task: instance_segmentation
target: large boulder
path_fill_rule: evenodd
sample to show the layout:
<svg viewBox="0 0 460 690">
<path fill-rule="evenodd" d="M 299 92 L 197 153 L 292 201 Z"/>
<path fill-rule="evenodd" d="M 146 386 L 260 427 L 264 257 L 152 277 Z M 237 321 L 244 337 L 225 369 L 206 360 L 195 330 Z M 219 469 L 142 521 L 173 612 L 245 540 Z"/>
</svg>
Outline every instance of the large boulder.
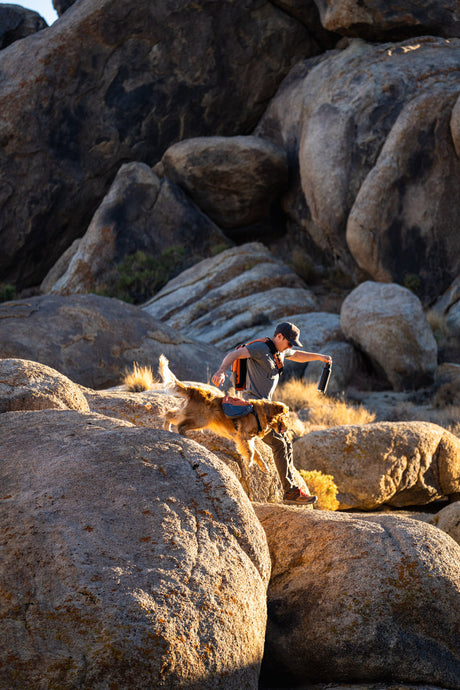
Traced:
<svg viewBox="0 0 460 690">
<path fill-rule="evenodd" d="M 221 2 L 174 0 L 165 3 L 137 2 L 134 9 L 132 0 L 96 0 L 75 3 L 51 27 L 15 44 L 0 54 L 0 110 L 2 114 L 0 172 L 0 202 L 3 216 L 0 231 L 0 274 L 4 282 L 16 282 L 21 286 L 37 285 L 74 238 L 82 236 L 122 162 L 138 160 L 154 166 L 171 143 L 185 138 L 210 135 L 230 135 L 251 130 L 284 76 L 296 61 L 319 51 L 304 25 L 271 3 L 260 4 L 259 0 L 225 0 Z"/>
<path fill-rule="evenodd" d="M 86 398 L 80 387 L 64 376 L 50 367 L 37 362 L 20 359 L 0 359 L 0 413 L 18 410 L 63 409 L 73 409 L 82 412 L 89 412 L 89 406 Z"/>
<path fill-rule="evenodd" d="M 0 304 L 0 358 L 18 358 L 37 361 L 52 367 L 76 383 L 95 389 L 118 385 L 126 372 L 136 362 L 141 366 L 149 366 L 156 371 L 159 354 L 164 353 L 168 358 L 178 378 L 206 381 L 208 376 L 218 368 L 223 354 L 210 345 L 198 342 L 186 337 L 162 324 L 140 308 L 121 301 L 90 294 L 86 295 L 61 296 L 47 295 Z"/>
<path fill-rule="evenodd" d="M 85 387 L 80 387 L 88 405 L 90 411 L 105 416 L 129 422 L 137 426 L 159 429 L 163 429 L 163 414 L 181 404 L 178 399 L 166 394 L 159 388 L 159 384 L 152 390 L 134 392 L 126 390 L 122 390 L 123 386 L 117 387 L 113 389 L 96 391 Z"/>
<path fill-rule="evenodd" d="M 254 136 L 237 136 L 235 137 L 205 137 L 186 140 L 175 144 L 166 151 L 162 158 L 165 175 L 173 181 L 183 187 L 199 207 L 222 228 L 232 228 L 249 225 L 268 215 L 274 203 L 286 189 L 288 181 L 288 165 L 285 151 L 271 142 Z"/>
<path fill-rule="evenodd" d="M 399 687 L 406 685 L 426 690 L 432 687 L 457 689 L 460 676 L 460 620 L 458 613 L 460 590 L 460 547 L 448 536 L 421 521 L 390 515 L 371 515 L 367 516 L 266 505 L 255 507 L 267 535 L 272 559 L 272 575 L 268 592 L 268 621 L 261 687 L 274 688 L 310 687 L 315 683 L 337 683 L 339 688 L 374 688 Z"/>
<path fill-rule="evenodd" d="M 399 507 L 426 504 L 443 497 L 454 495 L 460 491 L 460 439 L 440 426 L 426 422 L 380 422 L 363 425 L 346 425 L 312 432 L 294 442 L 294 460 L 297 468 L 307 470 L 318 470 L 333 477 L 339 491 L 337 497 L 340 509 L 353 508 L 371 510 L 383 504 Z"/>
<path fill-rule="evenodd" d="M 302 313 L 315 310 L 316 300 L 301 278 L 260 243 L 254 242 L 235 247 L 222 252 L 215 257 L 204 260 L 174 278 L 150 300 L 143 305 L 144 309 L 155 318 L 195 339 L 214 344 L 221 349 L 229 349 L 247 338 L 247 334 L 263 327 L 271 331 L 273 321 L 284 321 L 287 313 Z M 274 335 L 270 332 L 263 335 Z"/>
<path fill-rule="evenodd" d="M 356 36 L 373 40 L 377 40 L 387 37 L 419 36 L 424 34 L 439 35 L 448 38 L 455 36 L 460 37 L 460 10 L 456 0 L 380 0 L 335 0 L 331 2 L 324 0 L 315 0 L 324 27 L 329 30 L 347 36 Z"/>
<path fill-rule="evenodd" d="M 75 251 L 70 254 L 67 268 L 51 287 L 48 275 L 44 282 L 45 291 L 54 294 L 65 294 L 99 292 L 127 298 L 137 302 L 145 300 L 171 278 L 171 274 L 212 254 L 213 247 L 225 248 L 230 244 L 221 231 L 187 197 L 179 187 L 167 180 L 160 181 L 148 166 L 142 163 L 131 163 L 123 165 Z M 129 261 L 136 261 L 137 251 L 145 254 L 143 271 L 136 278 L 134 266 L 129 272 Z"/>
<path fill-rule="evenodd" d="M 0 51 L 18 40 L 43 29 L 48 26 L 45 20 L 36 12 L 17 4 L 0 3 Z"/>
<path fill-rule="evenodd" d="M 0 471 L 2 488 L 0 519 L 3 542 L 0 570 L 0 629 L 3 642 L 0 651 L 0 684 L 4 687 L 151 687 L 197 688 L 256 688 L 263 650 L 266 619 L 266 589 L 271 568 L 265 534 L 237 481 L 225 466 L 201 446 L 168 432 L 135 428 L 128 423 L 93 414 L 51 411 L 3 413 L 0 417 L 1 458 Z"/>
<path fill-rule="evenodd" d="M 366 281 L 353 290 L 343 302 L 340 315 L 341 327 L 344 335 L 360 348 L 385 375 L 396 391 L 421 387 L 432 382 L 437 363 L 437 344 L 426 318 L 420 300 L 409 290 L 396 284 L 377 283 L 370 281 Z"/>
<path fill-rule="evenodd" d="M 460 161 L 452 141 L 451 114 L 458 95 L 459 40 L 424 36 L 398 43 L 368 44 L 361 40 L 351 40 L 343 47 L 300 63 L 292 70 L 269 105 L 255 132 L 285 148 L 292 163 L 292 188 L 283 203 L 293 224 L 288 237 L 291 246 L 297 248 L 304 236 L 357 282 L 363 275 L 400 283 L 416 279 L 423 299 L 438 296 L 460 272 L 460 236 L 457 232 L 460 198 L 456 192 L 460 173 Z M 326 3 L 337 8 L 340 3 Z"/>
</svg>

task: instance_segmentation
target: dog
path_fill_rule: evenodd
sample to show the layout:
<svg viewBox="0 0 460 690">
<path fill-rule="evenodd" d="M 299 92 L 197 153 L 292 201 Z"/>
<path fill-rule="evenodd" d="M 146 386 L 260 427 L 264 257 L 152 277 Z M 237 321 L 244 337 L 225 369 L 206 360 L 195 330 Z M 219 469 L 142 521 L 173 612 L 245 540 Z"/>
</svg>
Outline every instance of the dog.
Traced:
<svg viewBox="0 0 460 690">
<path fill-rule="evenodd" d="M 166 390 L 185 398 L 185 402 L 181 408 L 166 412 L 164 416 L 164 428 L 170 430 L 172 425 L 176 426 L 178 433 L 183 435 L 187 430 L 208 429 L 234 442 L 237 450 L 249 467 L 255 462 L 263 472 L 269 472 L 269 469 L 254 446 L 254 439 L 258 437 L 262 438 L 272 429 L 283 433 L 287 430 L 289 409 L 285 404 L 278 402 L 270 402 L 264 399 L 247 401 L 253 406 L 253 411 L 244 417 L 232 418 L 225 415 L 222 408 L 223 394 L 213 391 L 210 387 L 188 384 L 179 381 L 169 368 L 167 358 L 162 354 L 159 360 L 159 372 Z"/>
</svg>

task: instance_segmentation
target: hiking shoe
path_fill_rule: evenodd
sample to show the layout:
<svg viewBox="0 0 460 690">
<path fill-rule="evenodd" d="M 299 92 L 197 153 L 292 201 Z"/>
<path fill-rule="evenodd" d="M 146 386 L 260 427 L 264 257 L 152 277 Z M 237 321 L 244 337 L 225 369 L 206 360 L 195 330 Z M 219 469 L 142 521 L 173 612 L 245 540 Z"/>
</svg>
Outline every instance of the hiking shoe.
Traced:
<svg viewBox="0 0 460 690">
<path fill-rule="evenodd" d="M 283 502 L 287 504 L 302 505 L 310 505 L 316 503 L 318 496 L 306 494 L 298 488 L 296 487 L 285 492 L 283 499 Z"/>
</svg>

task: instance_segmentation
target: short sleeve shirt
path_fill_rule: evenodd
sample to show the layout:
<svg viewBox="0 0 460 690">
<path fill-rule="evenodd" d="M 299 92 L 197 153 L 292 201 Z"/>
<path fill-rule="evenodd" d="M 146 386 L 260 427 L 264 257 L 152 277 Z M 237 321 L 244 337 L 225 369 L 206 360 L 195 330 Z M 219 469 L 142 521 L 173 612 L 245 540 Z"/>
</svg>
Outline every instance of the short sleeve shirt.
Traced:
<svg viewBox="0 0 460 690">
<path fill-rule="evenodd" d="M 250 355 L 247 361 L 246 389 L 243 396 L 247 399 L 252 398 L 256 399 L 263 398 L 271 400 L 279 380 L 280 375 L 272 354 L 267 344 L 261 341 L 252 343 L 246 345 Z M 294 350 L 287 350 L 280 354 L 281 360 L 284 361 L 284 357 L 292 355 Z"/>
</svg>

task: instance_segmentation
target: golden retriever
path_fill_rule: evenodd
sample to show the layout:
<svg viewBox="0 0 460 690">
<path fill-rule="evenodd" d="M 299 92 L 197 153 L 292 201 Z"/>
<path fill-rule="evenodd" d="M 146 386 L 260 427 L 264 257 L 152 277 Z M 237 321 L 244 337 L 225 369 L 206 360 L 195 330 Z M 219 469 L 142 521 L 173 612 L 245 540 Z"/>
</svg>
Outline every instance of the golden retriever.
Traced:
<svg viewBox="0 0 460 690">
<path fill-rule="evenodd" d="M 188 430 L 201 429 L 209 429 L 220 435 L 233 441 L 240 454 L 250 467 L 254 461 L 264 473 L 269 471 L 263 459 L 254 446 L 254 437 L 264 437 L 271 429 L 283 432 L 287 430 L 289 409 L 285 404 L 277 402 L 270 402 L 264 399 L 247 401 L 253 405 L 254 412 L 242 417 L 232 418 L 225 415 L 222 408 L 223 395 L 203 386 L 186 384 L 178 380 L 169 368 L 167 358 L 162 354 L 159 361 L 159 373 L 167 390 L 185 398 L 185 402 L 181 408 L 167 412 L 164 417 L 164 428 L 170 430 L 172 424 L 177 426 L 178 433 L 183 434 Z"/>
</svg>

